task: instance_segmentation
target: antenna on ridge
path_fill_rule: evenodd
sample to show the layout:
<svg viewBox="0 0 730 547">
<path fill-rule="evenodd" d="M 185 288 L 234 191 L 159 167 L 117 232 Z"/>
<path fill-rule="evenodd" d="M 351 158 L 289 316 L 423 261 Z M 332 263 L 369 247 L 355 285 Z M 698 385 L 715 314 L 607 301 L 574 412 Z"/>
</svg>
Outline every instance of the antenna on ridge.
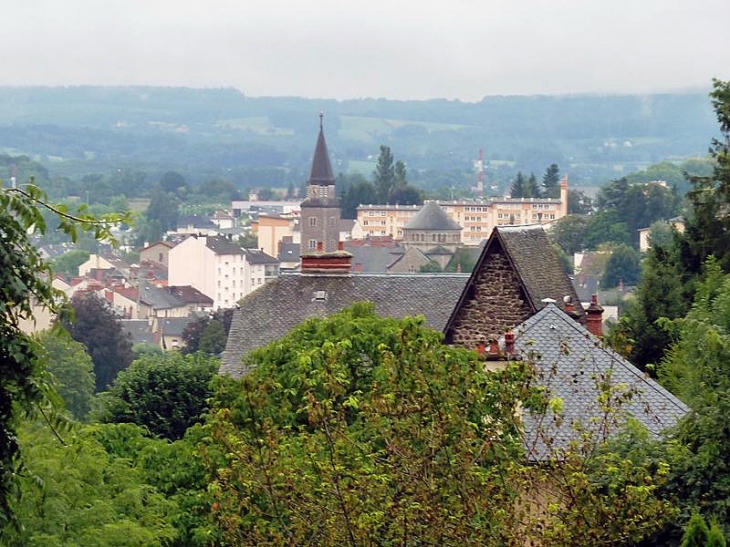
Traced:
<svg viewBox="0 0 730 547">
<path fill-rule="evenodd" d="M 320 128 L 322 131 L 323 127 L 323 121 L 324 113 L 321 111 L 319 115 L 320 119 Z"/>
</svg>

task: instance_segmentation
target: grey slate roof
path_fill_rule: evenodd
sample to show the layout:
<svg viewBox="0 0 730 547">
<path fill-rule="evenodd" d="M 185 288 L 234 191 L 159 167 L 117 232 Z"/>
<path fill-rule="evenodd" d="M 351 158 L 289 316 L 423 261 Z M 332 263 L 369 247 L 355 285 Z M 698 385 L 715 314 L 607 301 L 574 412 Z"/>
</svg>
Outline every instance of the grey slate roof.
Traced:
<svg viewBox="0 0 730 547">
<path fill-rule="evenodd" d="M 550 445 L 545 436 L 552 438 L 552 448 L 565 449 L 570 440 L 579 438 L 573 426 L 578 425 L 590 429 L 599 427 L 592 418 L 601 416 L 602 412 L 597 400 L 601 392 L 598 383 L 609 379 L 612 387 L 634 393 L 628 402 L 618 407 L 642 423 L 653 435 L 659 435 L 663 430 L 676 424 L 688 411 L 686 405 L 619 355 L 602 345 L 601 341 L 553 304 L 549 304 L 515 329 L 515 350 L 527 360 L 531 353 L 536 354 L 537 383 L 545 387 L 549 398 L 560 397 L 564 404 L 562 423 L 548 419 L 539 424 L 535 416 L 527 413 L 523 416 L 525 426 L 527 455 L 530 460 L 544 460 L 548 456 Z"/>
<path fill-rule="evenodd" d="M 122 330 L 129 335 L 133 344 L 143 343 L 155 345 L 156 342 L 147 319 L 122 319 L 120 322 Z"/>
<path fill-rule="evenodd" d="M 141 281 L 139 288 L 139 300 L 157 310 L 177 308 L 185 306 L 185 302 L 176 297 L 171 291 L 163 287 L 159 287 L 152 283 L 145 281 Z"/>
<path fill-rule="evenodd" d="M 351 263 L 354 269 L 357 265 L 359 273 L 368 274 L 386 274 L 389 266 L 401 256 L 403 250 L 401 247 L 391 248 L 385 247 L 355 246 L 349 245 L 345 241 L 344 249 L 352 254 Z"/>
<path fill-rule="evenodd" d="M 404 230 L 419 230 L 442 231 L 446 230 L 461 231 L 462 228 L 454 221 L 447 214 L 435 201 L 427 201 L 417 214 L 404 225 Z"/>
<path fill-rule="evenodd" d="M 265 345 L 288 333 L 293 327 L 310 317 L 326 317 L 341 310 L 358 301 L 370 301 L 374 303 L 376 312 L 382 316 L 401 317 L 421 314 L 426 317 L 429 326 L 439 330 L 443 329 L 453 306 L 467 279 L 465 275 L 440 275 L 401 276 L 389 275 L 318 276 L 310 275 L 283 275 L 246 296 L 240 303 L 240 307 L 235 311 L 220 372 L 236 377 L 242 376 L 246 371 L 241 362 L 242 358 L 252 350 Z"/>
<path fill-rule="evenodd" d="M 267 254 L 261 250 L 253 249 L 245 249 L 246 260 L 251 264 L 278 264 L 279 260 Z"/>
<path fill-rule="evenodd" d="M 308 184 L 315 184 L 320 185 L 325 184 L 334 185 L 335 182 L 322 125 L 320 121 L 320 129 L 312 162 L 311 170 Z"/>
<path fill-rule="evenodd" d="M 193 321 L 196 320 L 196 316 L 190 315 L 186 317 L 163 318 L 159 320 L 162 335 L 167 336 L 181 336 L 186 326 Z"/>
<path fill-rule="evenodd" d="M 540 225 L 530 226 L 512 226 L 496 227 L 493 232 L 492 237 L 498 237 L 509 254 L 511 260 L 524 284 L 532 304 L 536 310 L 542 309 L 545 304 L 541 301 L 547 297 L 562 303 L 563 296 L 570 295 L 576 305 L 576 312 L 580 315 L 584 314 L 578 305 L 578 296 L 568 276 L 564 271 L 557 255 L 553 250 L 546 233 Z"/>
<path fill-rule="evenodd" d="M 218 236 L 208 236 L 206 239 L 206 246 L 218 255 L 240 255 L 244 254 L 243 248 L 226 237 Z"/>
</svg>

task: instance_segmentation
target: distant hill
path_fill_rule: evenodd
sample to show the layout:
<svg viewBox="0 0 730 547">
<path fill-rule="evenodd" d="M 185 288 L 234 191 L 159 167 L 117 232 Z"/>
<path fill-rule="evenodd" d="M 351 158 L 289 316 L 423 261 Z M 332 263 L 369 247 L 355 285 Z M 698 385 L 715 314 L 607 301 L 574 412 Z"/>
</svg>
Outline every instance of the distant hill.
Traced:
<svg viewBox="0 0 730 547">
<path fill-rule="evenodd" d="M 179 170 L 194 180 L 233 173 L 241 175 L 278 168 L 299 178 L 305 176 L 316 137 L 319 112 L 324 110 L 327 138 L 337 171 L 346 171 L 352 167 L 366 171 L 380 144 L 390 145 L 396 158 L 405 160 L 414 179 L 426 172 L 462 172 L 467 179 L 479 149 L 483 148 L 489 180 L 505 180 L 518 169 L 541 174 L 549 163 L 557 163 L 577 182 L 593 185 L 663 160 L 677 161 L 705 153 L 717 125 L 706 93 L 601 96 L 593 95 L 488 97 L 477 103 L 444 100 L 410 101 L 371 99 L 341 101 L 280 97 L 247 97 L 234 89 L 199 89 L 151 87 L 88 87 L 20 88 L 0 87 L 0 152 L 29 155 L 59 173 L 70 175 L 124 168 L 154 171 Z"/>
</svg>

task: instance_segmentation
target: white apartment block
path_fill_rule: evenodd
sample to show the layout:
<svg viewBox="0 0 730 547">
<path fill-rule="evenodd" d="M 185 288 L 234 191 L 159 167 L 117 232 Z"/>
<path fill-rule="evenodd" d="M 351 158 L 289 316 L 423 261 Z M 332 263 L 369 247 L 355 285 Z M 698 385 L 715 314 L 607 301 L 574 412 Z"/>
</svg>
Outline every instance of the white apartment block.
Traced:
<svg viewBox="0 0 730 547">
<path fill-rule="evenodd" d="M 278 277 L 279 264 L 276 259 L 259 250 L 241 248 L 226 237 L 218 236 L 191 236 L 169 251 L 168 283 L 173 286 L 182 285 L 191 285 L 213 300 L 215 309 L 232 307 L 242 298 L 268 281 Z"/>
</svg>

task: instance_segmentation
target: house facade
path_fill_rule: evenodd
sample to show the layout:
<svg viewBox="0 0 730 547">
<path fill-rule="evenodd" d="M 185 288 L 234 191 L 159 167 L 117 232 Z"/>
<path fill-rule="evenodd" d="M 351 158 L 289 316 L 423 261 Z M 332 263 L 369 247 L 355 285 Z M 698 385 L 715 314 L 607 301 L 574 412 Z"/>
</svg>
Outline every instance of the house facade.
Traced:
<svg viewBox="0 0 730 547">
<path fill-rule="evenodd" d="M 278 275 L 278 260 L 261 251 L 242 248 L 227 238 L 219 236 L 191 236 L 170 251 L 169 285 L 190 285 L 212 299 L 214 309 L 233 307 L 237 301 Z"/>
</svg>

